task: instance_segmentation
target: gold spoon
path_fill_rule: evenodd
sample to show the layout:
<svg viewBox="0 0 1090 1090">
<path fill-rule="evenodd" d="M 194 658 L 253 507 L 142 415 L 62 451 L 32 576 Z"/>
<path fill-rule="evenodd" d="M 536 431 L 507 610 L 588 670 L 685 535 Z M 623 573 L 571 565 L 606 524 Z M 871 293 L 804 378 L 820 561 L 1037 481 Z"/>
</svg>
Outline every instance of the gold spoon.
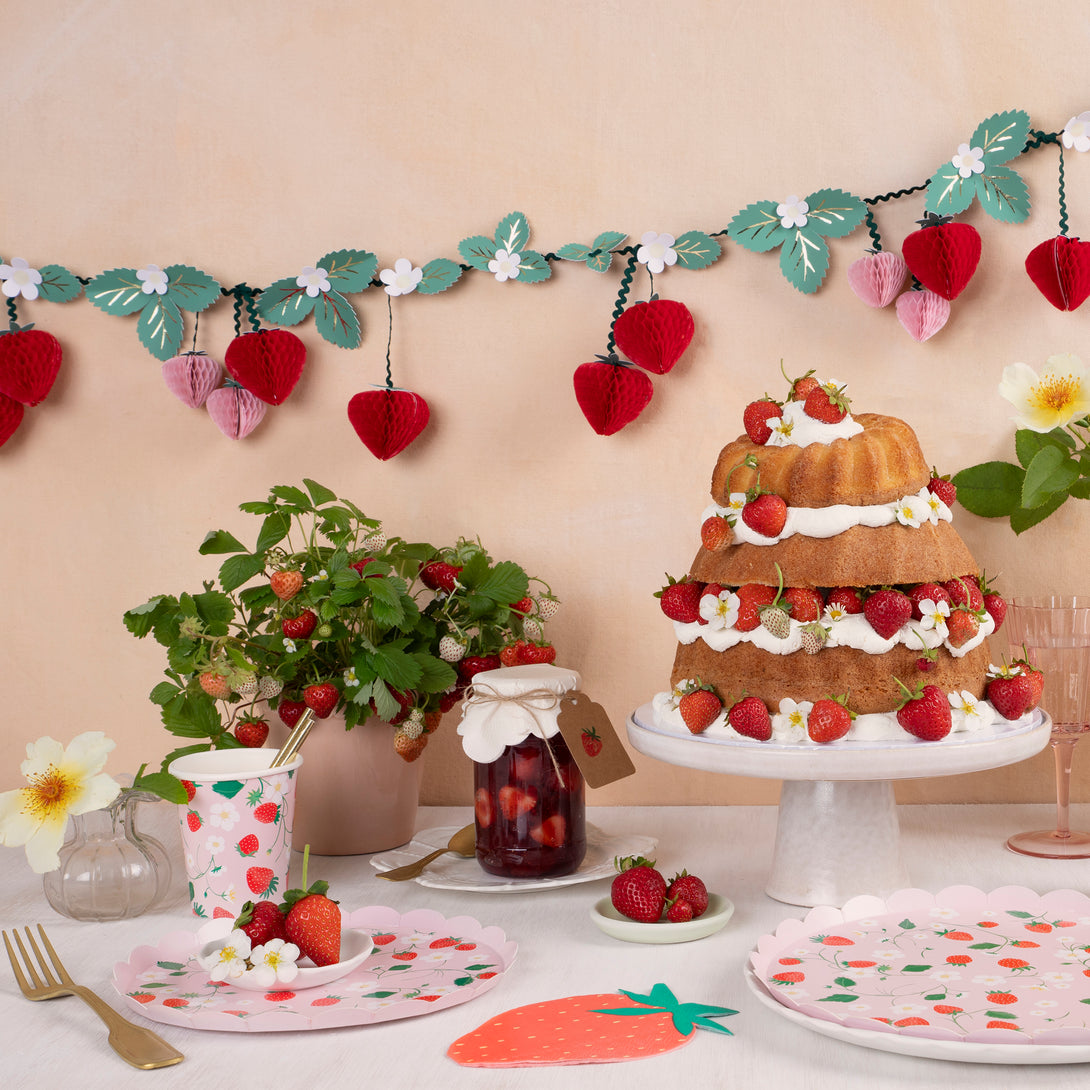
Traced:
<svg viewBox="0 0 1090 1090">
<path fill-rule="evenodd" d="M 377 877 L 391 881 L 402 881 L 416 878 L 433 860 L 446 853 L 452 851 L 463 857 L 472 857 L 475 853 L 475 824 L 470 824 L 454 833 L 448 843 L 447 847 L 436 850 L 414 862 L 398 868 L 379 873 Z"/>
</svg>

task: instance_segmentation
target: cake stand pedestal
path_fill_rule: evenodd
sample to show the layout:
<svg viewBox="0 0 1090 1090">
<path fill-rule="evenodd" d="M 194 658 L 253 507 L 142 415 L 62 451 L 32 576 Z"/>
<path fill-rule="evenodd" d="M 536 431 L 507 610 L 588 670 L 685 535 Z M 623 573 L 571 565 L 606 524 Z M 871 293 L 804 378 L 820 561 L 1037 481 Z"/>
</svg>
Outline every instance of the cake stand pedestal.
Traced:
<svg viewBox="0 0 1090 1090">
<path fill-rule="evenodd" d="M 938 745 L 910 739 L 881 742 L 851 741 L 826 747 L 777 745 L 733 738 L 683 735 L 655 727 L 652 706 L 647 703 L 632 713 L 627 722 L 628 737 L 638 751 L 666 763 L 707 771 L 782 780 L 775 847 L 766 893 L 776 900 L 801 906 L 831 905 L 839 907 L 857 894 L 883 896 L 910 885 L 900 852 L 900 832 L 893 787 L 894 780 L 960 774 L 1016 763 L 1034 755 L 1050 743 L 1051 719 L 1039 708 L 1027 725 L 1003 725 L 986 734 L 958 735 Z"/>
</svg>

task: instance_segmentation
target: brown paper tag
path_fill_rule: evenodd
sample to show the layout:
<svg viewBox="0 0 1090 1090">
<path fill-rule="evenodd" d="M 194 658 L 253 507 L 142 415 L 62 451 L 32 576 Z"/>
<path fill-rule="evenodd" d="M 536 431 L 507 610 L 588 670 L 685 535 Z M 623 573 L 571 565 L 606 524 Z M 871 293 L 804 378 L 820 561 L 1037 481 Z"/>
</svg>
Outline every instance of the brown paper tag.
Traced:
<svg viewBox="0 0 1090 1090">
<path fill-rule="evenodd" d="M 635 773 L 635 767 L 616 732 L 604 708 L 579 691 L 573 690 L 561 696 L 558 718 L 558 727 L 589 788 L 597 788 Z"/>
</svg>

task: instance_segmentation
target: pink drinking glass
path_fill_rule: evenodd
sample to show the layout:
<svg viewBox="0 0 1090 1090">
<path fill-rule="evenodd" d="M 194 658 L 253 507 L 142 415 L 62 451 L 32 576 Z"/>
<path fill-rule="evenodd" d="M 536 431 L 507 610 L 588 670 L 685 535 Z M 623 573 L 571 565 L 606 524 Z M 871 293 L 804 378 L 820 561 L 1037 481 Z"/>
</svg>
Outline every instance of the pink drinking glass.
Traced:
<svg viewBox="0 0 1090 1090">
<path fill-rule="evenodd" d="M 1024 645 L 1031 663 L 1044 672 L 1045 682 L 1042 703 L 1052 717 L 1051 742 L 1056 768 L 1057 814 L 1055 829 L 1020 833 L 1010 838 L 1006 844 L 1014 852 L 1045 858 L 1090 858 L 1090 832 L 1071 831 L 1069 823 L 1070 780 L 1074 747 L 1080 736 L 1090 730 L 1090 596 L 1046 596 L 1013 599 L 1005 622 L 1013 656 L 1020 657 Z"/>
</svg>

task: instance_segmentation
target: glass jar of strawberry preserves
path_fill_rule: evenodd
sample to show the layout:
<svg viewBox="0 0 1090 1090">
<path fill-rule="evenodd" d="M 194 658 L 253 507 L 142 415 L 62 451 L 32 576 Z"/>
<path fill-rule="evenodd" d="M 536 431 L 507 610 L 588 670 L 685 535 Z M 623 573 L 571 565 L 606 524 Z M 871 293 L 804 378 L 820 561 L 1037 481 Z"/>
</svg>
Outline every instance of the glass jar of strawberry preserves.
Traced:
<svg viewBox="0 0 1090 1090">
<path fill-rule="evenodd" d="M 498 669 L 477 674 L 466 700 L 459 730 L 466 753 L 474 760 L 476 855 L 481 867 L 490 874 L 518 879 L 557 876 L 573 873 L 583 860 L 586 851 L 585 788 L 582 775 L 558 728 L 561 695 L 579 685 L 577 673 L 550 665 L 533 665 Z"/>
</svg>

